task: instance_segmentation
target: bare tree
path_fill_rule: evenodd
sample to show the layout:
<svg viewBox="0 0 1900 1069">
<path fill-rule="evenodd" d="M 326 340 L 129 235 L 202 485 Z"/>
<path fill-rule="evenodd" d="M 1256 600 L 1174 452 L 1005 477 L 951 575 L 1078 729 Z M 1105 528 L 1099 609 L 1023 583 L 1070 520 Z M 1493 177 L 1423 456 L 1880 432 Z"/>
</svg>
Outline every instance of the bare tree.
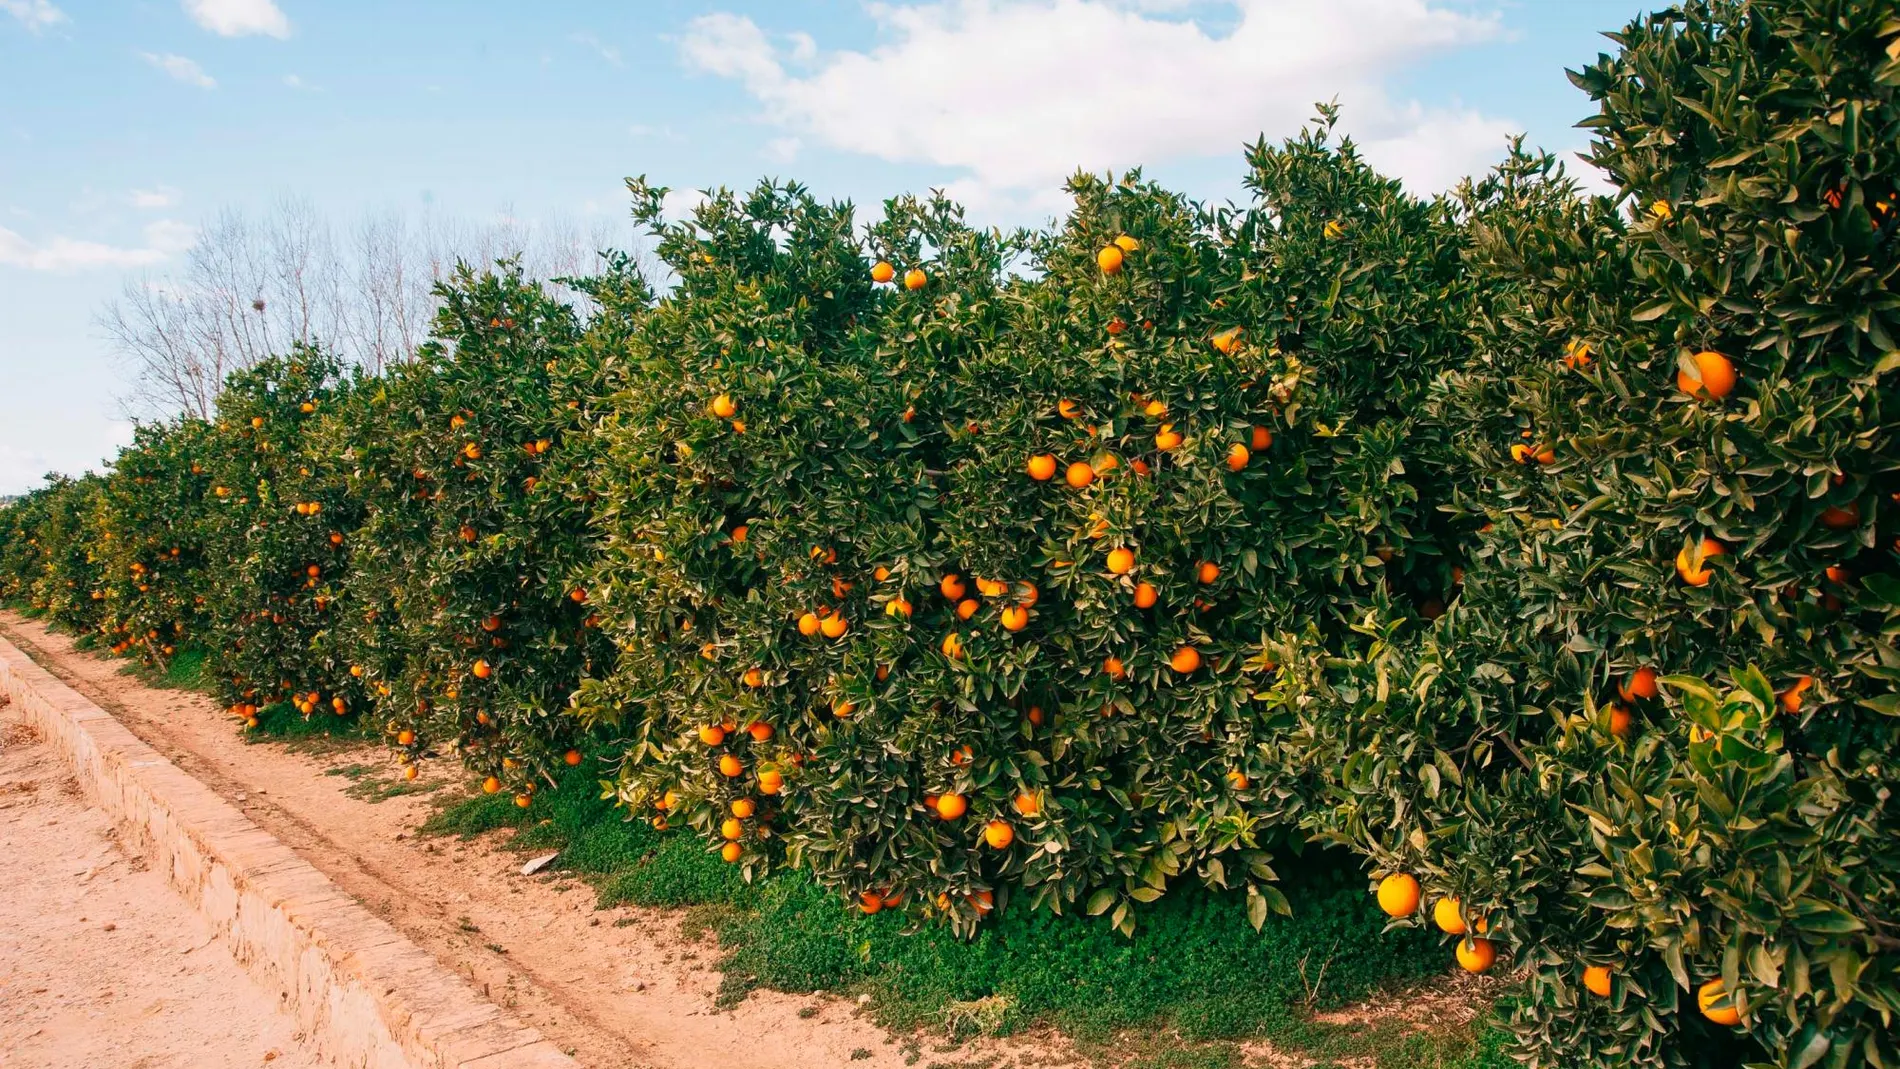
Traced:
<svg viewBox="0 0 1900 1069">
<path fill-rule="evenodd" d="M 160 417 L 181 412 L 208 419 L 224 378 L 298 342 L 321 344 L 372 375 L 411 359 L 426 338 L 439 303 L 433 289 L 462 262 L 480 265 L 518 256 L 531 278 L 582 277 L 598 269 L 601 252 L 635 244 L 630 229 L 597 222 L 587 228 L 566 219 L 528 225 L 506 214 L 487 224 L 423 213 L 416 220 L 395 211 L 364 215 L 339 242 L 336 229 L 309 201 L 286 197 L 258 221 L 228 209 L 204 228 L 174 273 L 133 278 L 99 316 L 98 323 L 128 368 L 127 411 L 135 417 Z M 548 281 L 550 290 L 588 313 L 584 295 Z"/>
</svg>

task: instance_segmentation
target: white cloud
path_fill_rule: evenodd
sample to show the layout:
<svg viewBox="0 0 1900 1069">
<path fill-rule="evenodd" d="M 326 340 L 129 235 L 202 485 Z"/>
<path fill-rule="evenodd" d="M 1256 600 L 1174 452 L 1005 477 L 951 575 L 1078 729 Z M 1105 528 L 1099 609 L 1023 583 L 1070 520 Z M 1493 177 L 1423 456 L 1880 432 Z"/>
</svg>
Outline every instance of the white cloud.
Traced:
<svg viewBox="0 0 1900 1069">
<path fill-rule="evenodd" d="M 780 137 L 772 140 L 764 146 L 763 155 L 770 162 L 781 164 L 790 164 L 797 159 L 802 143 L 798 137 Z"/>
<path fill-rule="evenodd" d="M 662 199 L 662 219 L 672 224 L 689 219 L 694 210 L 711 198 L 704 191 L 692 189 L 671 189 Z"/>
<path fill-rule="evenodd" d="M 37 34 L 52 26 L 69 20 L 63 11 L 48 0 L 0 0 L 0 9 L 20 22 L 32 33 Z"/>
<path fill-rule="evenodd" d="M 291 29 L 287 15 L 271 0 L 182 0 L 182 6 L 189 17 L 201 27 L 222 36 L 266 35 L 281 39 L 289 37 Z"/>
<path fill-rule="evenodd" d="M 141 53 L 146 60 L 154 66 L 176 80 L 205 89 L 215 88 L 216 82 L 196 62 L 186 57 L 170 54 Z"/>
<path fill-rule="evenodd" d="M 178 191 L 170 187 L 162 186 L 153 190 L 133 190 L 129 196 L 130 203 L 136 208 L 146 210 L 162 209 L 177 205 L 179 198 Z"/>
<path fill-rule="evenodd" d="M 1442 189 L 1501 155 L 1510 122 L 1463 108 L 1435 108 L 1389 98 L 1387 77 L 1426 55 L 1498 37 L 1499 20 L 1447 9 L 1430 0 L 1226 0 L 1216 36 L 1175 0 L 935 0 L 912 6 L 873 5 L 882 43 L 866 51 L 821 52 L 801 33 L 775 41 L 747 17 L 721 12 L 694 19 L 679 44 L 682 59 L 690 68 L 740 82 L 762 106 L 765 120 L 787 132 L 833 148 L 893 161 L 959 168 L 981 186 L 1017 191 L 1057 184 L 1079 167 L 1096 171 L 1237 152 L 1264 131 L 1270 139 L 1287 136 L 1314 115 L 1315 102 L 1338 98 L 1344 109 L 1343 127 L 1365 145 L 1368 156 L 1421 191 Z"/>
<path fill-rule="evenodd" d="M 104 268 L 120 269 L 152 266 L 188 248 L 195 237 L 195 229 L 187 224 L 171 220 L 158 220 L 144 227 L 144 247 L 126 247 L 57 236 L 39 245 L 7 227 L 0 227 L 0 266 L 56 273 L 65 273 Z"/>
</svg>

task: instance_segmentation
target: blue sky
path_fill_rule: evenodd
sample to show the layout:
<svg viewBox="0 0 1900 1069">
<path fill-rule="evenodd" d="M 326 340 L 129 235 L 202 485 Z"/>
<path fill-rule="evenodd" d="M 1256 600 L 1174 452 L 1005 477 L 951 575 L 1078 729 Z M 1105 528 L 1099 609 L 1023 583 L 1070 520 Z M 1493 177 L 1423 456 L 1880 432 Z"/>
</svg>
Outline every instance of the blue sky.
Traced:
<svg viewBox="0 0 1900 1069">
<path fill-rule="evenodd" d="M 1242 141 L 1292 134 L 1317 100 L 1338 98 L 1372 161 L 1426 193 L 1489 164 L 1513 130 L 1554 151 L 1584 146 L 1573 124 L 1591 109 L 1562 73 L 1610 47 L 1601 37 L 1645 6 L 1626 0 L 917 0 L 905 2 L 370 2 L 364 0 L 0 0 L 0 493 L 20 492 L 46 471 L 94 468 L 129 436 L 123 371 L 94 319 L 123 285 L 173 268 L 197 230 L 224 208 L 255 212 L 290 194 L 341 220 L 387 211 L 625 224 L 624 176 L 641 173 L 682 190 L 781 176 L 871 208 L 893 193 L 948 186 L 982 223 L 1034 223 L 1061 211 L 1060 180 L 1070 171 L 1140 165 L 1167 184 L 1208 200 L 1238 196 Z"/>
</svg>

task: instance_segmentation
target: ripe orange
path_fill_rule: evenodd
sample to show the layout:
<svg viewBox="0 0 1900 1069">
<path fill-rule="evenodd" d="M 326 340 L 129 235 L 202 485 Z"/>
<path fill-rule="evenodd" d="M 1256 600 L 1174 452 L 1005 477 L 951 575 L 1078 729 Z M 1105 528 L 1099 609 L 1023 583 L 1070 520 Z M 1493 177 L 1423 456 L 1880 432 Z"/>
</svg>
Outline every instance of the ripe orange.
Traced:
<svg viewBox="0 0 1900 1069">
<path fill-rule="evenodd" d="M 743 834 L 743 823 L 737 818 L 728 817 L 722 822 L 720 828 L 722 836 L 728 840 L 738 840 Z"/>
<path fill-rule="evenodd" d="M 800 633 L 808 638 L 818 634 L 822 623 L 817 615 L 811 612 L 805 612 L 798 619 L 797 626 Z"/>
<path fill-rule="evenodd" d="M 920 267 L 907 270 L 904 276 L 904 285 L 907 290 L 914 291 L 922 289 L 928 283 L 928 276 Z"/>
<path fill-rule="evenodd" d="M 1678 552 L 1675 564 L 1679 576 L 1687 585 L 1699 587 L 1707 585 L 1713 577 L 1713 571 L 1706 566 L 1708 558 L 1720 556 L 1726 553 L 1726 548 L 1718 541 L 1704 537 L 1699 548 L 1702 561 L 1698 562 L 1690 548 L 1686 547 Z"/>
<path fill-rule="evenodd" d="M 565 764 L 571 767 L 580 765 L 582 761 L 582 755 L 578 750 L 570 749 L 564 753 L 563 758 Z"/>
<path fill-rule="evenodd" d="M 783 774 L 776 769 L 766 769 L 757 774 L 760 792 L 771 796 L 780 793 L 783 786 Z"/>
<path fill-rule="evenodd" d="M 1158 592 L 1152 584 L 1145 582 L 1138 583 L 1134 590 L 1133 600 L 1136 607 L 1140 609 L 1147 609 L 1153 607 L 1158 599 Z"/>
<path fill-rule="evenodd" d="M 1012 826 L 1005 821 L 994 820 L 985 825 L 984 836 L 985 841 L 990 847 L 1001 850 L 1007 847 L 1014 841 L 1014 832 Z"/>
<path fill-rule="evenodd" d="M 746 728 L 748 734 L 754 741 L 761 742 L 769 740 L 774 734 L 774 729 L 772 725 L 764 721 L 752 721 Z"/>
<path fill-rule="evenodd" d="M 710 747 L 720 745 L 725 741 L 726 733 L 722 726 L 715 724 L 710 724 L 701 727 L 698 732 L 698 737 L 702 744 Z"/>
<path fill-rule="evenodd" d="M 873 575 L 875 580 L 880 582 L 888 580 L 892 573 L 888 567 L 882 566 L 878 566 L 874 571 Z"/>
<path fill-rule="evenodd" d="M 1586 989 L 1598 997 L 1609 997 L 1612 989 L 1612 973 L 1609 967 L 1602 965 L 1593 965 L 1585 968 L 1583 975 L 1583 983 Z"/>
<path fill-rule="evenodd" d="M 743 820 L 751 818 L 756 812 L 756 803 L 748 798 L 736 799 L 730 803 L 729 810 L 732 816 Z"/>
<path fill-rule="evenodd" d="M 1252 428 L 1251 441 L 1251 449 L 1256 452 L 1265 450 L 1271 447 L 1273 440 L 1273 434 L 1267 427 L 1256 426 Z"/>
<path fill-rule="evenodd" d="M 494 794 L 499 792 L 501 788 L 501 781 L 496 777 L 491 775 L 485 778 L 482 783 L 482 790 L 488 794 Z"/>
<path fill-rule="evenodd" d="M 1437 927 L 1445 933 L 1457 935 L 1466 933 L 1468 927 L 1461 913 L 1459 898 L 1448 896 L 1438 900 L 1433 906 L 1433 920 Z"/>
<path fill-rule="evenodd" d="M 1612 702 L 1606 709 L 1609 730 L 1612 735 L 1618 738 L 1627 737 L 1631 730 L 1632 718 L 1628 710 Z"/>
<path fill-rule="evenodd" d="M 764 675 L 762 670 L 756 667 L 747 670 L 743 675 L 742 680 L 746 686 L 756 688 L 763 686 L 764 682 Z"/>
<path fill-rule="evenodd" d="M 895 267 L 887 261 L 880 260 L 873 265 L 870 274 L 873 281 L 878 284 L 889 283 L 895 276 Z"/>
<path fill-rule="evenodd" d="M 1457 962 L 1465 971 L 1476 974 L 1486 972 L 1496 961 L 1496 947 L 1490 940 L 1481 938 L 1466 938 L 1459 943 L 1455 951 Z"/>
<path fill-rule="evenodd" d="M 1095 470 L 1086 462 L 1074 462 L 1067 467 L 1065 474 L 1065 480 L 1070 487 L 1077 489 L 1082 489 L 1091 485 L 1095 478 Z"/>
<path fill-rule="evenodd" d="M 1535 458 L 1534 451 L 1530 445 L 1520 442 L 1512 445 L 1509 451 L 1512 459 L 1516 464 L 1527 465 L 1533 462 Z"/>
<path fill-rule="evenodd" d="M 737 842 L 727 842 L 721 848 L 721 858 L 728 863 L 736 863 L 742 858 L 743 850 Z"/>
<path fill-rule="evenodd" d="M 1047 481 L 1053 477 L 1057 468 L 1057 462 L 1055 457 L 1049 454 L 1038 454 L 1029 458 L 1026 467 L 1028 475 L 1036 481 Z"/>
<path fill-rule="evenodd" d="M 1838 530 L 1853 528 L 1859 525 L 1861 513 L 1857 501 L 1845 507 L 1831 506 L 1823 509 L 1818 517 L 1820 523 L 1827 528 Z"/>
<path fill-rule="evenodd" d="M 1175 651 L 1170 660 L 1170 667 L 1175 671 L 1182 674 L 1187 674 L 1195 671 L 1202 665 L 1202 656 L 1197 650 L 1189 646 L 1183 646 Z"/>
<path fill-rule="evenodd" d="M 735 416 L 737 411 L 736 405 L 729 394 L 721 393 L 713 398 L 709 405 L 710 412 L 718 418 L 729 419 Z"/>
<path fill-rule="evenodd" d="M 1211 343 L 1218 351 L 1224 354 L 1231 354 L 1238 346 L 1239 337 L 1241 333 L 1241 328 L 1235 327 L 1218 333 L 1212 336 Z"/>
<path fill-rule="evenodd" d="M 1115 237 L 1113 243 L 1125 252 L 1130 252 L 1137 251 L 1141 246 L 1139 240 L 1125 234 Z"/>
<path fill-rule="evenodd" d="M 516 805 L 521 808 L 526 808 L 530 807 L 532 800 L 531 794 L 525 793 L 520 793 L 516 795 L 514 800 Z"/>
<path fill-rule="evenodd" d="M 1076 419 L 1080 417 L 1081 411 L 1077 402 L 1068 398 L 1058 401 L 1057 412 L 1064 419 Z"/>
<path fill-rule="evenodd" d="M 839 698 L 833 701 L 832 710 L 833 715 L 840 719 L 847 719 L 854 713 L 856 708 L 855 703 L 843 698 Z"/>
<path fill-rule="evenodd" d="M 1227 465 L 1231 471 L 1238 472 L 1246 468 L 1250 460 L 1251 455 L 1247 446 L 1241 443 L 1233 443 L 1227 451 L 1226 460 Z"/>
<path fill-rule="evenodd" d="M 1699 399 L 1720 399 L 1727 396 L 1736 385 L 1737 375 L 1734 365 L 1725 355 L 1711 351 L 1701 351 L 1693 355 L 1691 362 L 1694 368 L 1693 374 L 1687 369 L 1679 367 L 1676 380 L 1679 391 Z"/>
<path fill-rule="evenodd" d="M 884 907 L 885 903 L 882 895 L 874 891 L 865 891 L 859 895 L 859 907 L 862 913 L 869 915 L 873 915 L 881 911 Z"/>
<path fill-rule="evenodd" d="M 489 663 L 484 660 L 477 660 L 472 666 L 471 671 L 474 676 L 479 679 L 487 679 L 492 676 L 493 670 Z"/>
<path fill-rule="evenodd" d="M 1121 658 L 1110 656 L 1104 659 L 1104 671 L 1112 678 L 1121 679 L 1127 673 Z"/>
<path fill-rule="evenodd" d="M 1573 339 L 1567 344 L 1563 361 L 1566 367 L 1573 369 L 1580 369 L 1588 366 L 1592 359 L 1593 349 L 1589 342 L 1578 339 Z"/>
<path fill-rule="evenodd" d="M 841 614 L 833 614 L 825 618 L 820 625 L 821 632 L 826 638 L 835 639 L 844 635 L 848 629 L 848 620 Z"/>
<path fill-rule="evenodd" d="M 419 768 L 414 764 L 409 764 L 404 769 L 404 779 L 412 781 L 419 777 Z M 251 726 L 255 726 L 255 721 L 251 721 Z"/>
<path fill-rule="evenodd" d="M 1199 583 L 1206 585 L 1214 583 L 1220 576 L 1220 568 L 1214 562 L 1201 562 L 1197 567 L 1196 576 Z"/>
<path fill-rule="evenodd" d="M 1008 584 L 997 580 L 980 578 L 975 578 L 975 584 L 979 594 L 984 597 L 998 598 L 1002 596 L 1007 592 Z"/>
<path fill-rule="evenodd" d="M 1024 792 L 1016 795 L 1012 803 L 1014 809 L 1021 815 L 1027 817 L 1033 817 L 1039 815 L 1041 806 L 1040 798 L 1036 793 Z"/>
<path fill-rule="evenodd" d="M 1380 883 L 1377 890 L 1378 904 L 1384 912 L 1393 917 L 1407 917 L 1413 915 L 1419 906 L 1421 893 L 1419 884 L 1415 877 L 1401 872 L 1386 876 Z"/>
<path fill-rule="evenodd" d="M 1824 575 L 1832 583 L 1846 583 L 1851 577 L 1851 572 L 1842 565 L 1830 565 L 1824 571 Z"/>
<path fill-rule="evenodd" d="M 953 660 L 961 659 L 963 655 L 963 647 L 961 638 L 954 632 L 945 637 L 941 644 L 941 651 L 947 657 Z"/>
<path fill-rule="evenodd" d="M 1031 706 L 1027 711 L 1026 718 L 1032 725 L 1039 726 L 1043 724 L 1045 717 L 1042 709 L 1038 706 Z"/>
<path fill-rule="evenodd" d="M 1104 274 L 1116 274 L 1122 269 L 1124 258 L 1124 252 L 1119 246 L 1111 244 L 1099 250 L 1096 259 L 1099 267 Z"/>
<path fill-rule="evenodd" d="M 1174 423 L 1165 423 L 1160 426 L 1155 437 L 1156 448 L 1163 452 L 1170 452 L 1180 447 L 1184 442 L 1183 436 L 1174 430 Z"/>
<path fill-rule="evenodd" d="M 718 762 L 718 768 L 721 773 L 729 778 L 735 778 L 742 774 L 743 766 L 736 756 L 728 753 L 721 756 Z"/>
<path fill-rule="evenodd" d="M 735 544 L 744 544 L 747 540 L 749 533 L 749 525 L 741 524 L 734 527 L 730 535 L 731 541 Z"/>
<path fill-rule="evenodd" d="M 1011 606 L 1004 609 L 1001 614 L 1001 623 L 1005 630 L 1013 632 L 1020 631 L 1026 627 L 1029 617 L 1027 609 L 1020 606 Z"/>
<path fill-rule="evenodd" d="M 501 628 L 503 623 L 500 617 L 491 615 L 484 620 L 482 625 L 482 629 L 487 632 L 492 633 L 498 632 Z"/>
<path fill-rule="evenodd" d="M 407 747 L 414 744 L 416 737 L 413 731 L 406 729 L 398 732 L 396 741 L 399 746 Z"/>
<path fill-rule="evenodd" d="M 1792 714 L 1799 712 L 1802 706 L 1804 693 L 1814 685 L 1814 678 L 1809 675 L 1801 675 L 1790 688 L 1780 694 L 1778 699 L 1780 708 L 1785 712 Z"/>
<path fill-rule="evenodd" d="M 1618 690 L 1624 701 L 1649 700 L 1656 698 L 1659 693 L 1658 676 L 1654 668 L 1643 665 L 1631 673 L 1623 685 Z"/>
<path fill-rule="evenodd" d="M 1109 551 L 1107 555 L 1107 569 L 1111 574 L 1120 575 L 1125 574 L 1133 568 L 1135 561 L 1135 555 L 1133 551 L 1123 547 Z"/>
<path fill-rule="evenodd" d="M 1236 790 L 1246 790 L 1252 785 L 1248 776 L 1239 770 L 1230 770 L 1224 775 L 1231 787 Z"/>
<path fill-rule="evenodd" d="M 967 801 L 962 795 L 954 793 L 946 793 L 939 796 L 935 804 L 935 809 L 941 820 L 954 820 L 960 818 L 967 810 Z"/>
<path fill-rule="evenodd" d="M 1741 1023 L 1741 1011 L 1727 991 L 1722 979 L 1713 979 L 1701 985 L 1697 993 L 1698 1006 L 1704 1017 L 1716 1024 L 1733 1027 Z"/>
<path fill-rule="evenodd" d="M 955 610 L 957 617 L 961 620 L 967 620 L 974 616 L 980 607 L 980 603 L 974 599 L 965 599 L 957 603 Z"/>
<path fill-rule="evenodd" d="M 908 618 L 912 615 L 913 607 L 909 600 L 900 595 L 891 599 L 886 605 L 885 610 L 886 614 L 894 618 L 900 616 Z"/>
<path fill-rule="evenodd" d="M 944 576 L 940 581 L 939 589 L 944 597 L 954 602 L 963 599 L 967 592 L 967 588 L 959 575 L 952 573 Z"/>
</svg>

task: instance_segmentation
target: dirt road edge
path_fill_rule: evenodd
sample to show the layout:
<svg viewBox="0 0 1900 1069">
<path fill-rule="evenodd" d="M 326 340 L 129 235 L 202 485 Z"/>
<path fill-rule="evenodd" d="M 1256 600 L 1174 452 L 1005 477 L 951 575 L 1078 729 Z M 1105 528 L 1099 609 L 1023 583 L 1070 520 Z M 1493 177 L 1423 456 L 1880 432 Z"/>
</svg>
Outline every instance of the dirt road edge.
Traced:
<svg viewBox="0 0 1900 1069">
<path fill-rule="evenodd" d="M 107 712 L 50 674 L 5 638 L 0 638 L 0 693 L 11 699 L 73 769 L 87 797 L 120 828 L 127 849 L 137 852 L 227 939 L 240 965 L 281 998 L 325 1058 L 352 1069 L 573 1069 L 577 1065 L 537 1031 L 510 1018 L 387 923 L 375 917 L 280 841 L 134 735 Z"/>
</svg>

